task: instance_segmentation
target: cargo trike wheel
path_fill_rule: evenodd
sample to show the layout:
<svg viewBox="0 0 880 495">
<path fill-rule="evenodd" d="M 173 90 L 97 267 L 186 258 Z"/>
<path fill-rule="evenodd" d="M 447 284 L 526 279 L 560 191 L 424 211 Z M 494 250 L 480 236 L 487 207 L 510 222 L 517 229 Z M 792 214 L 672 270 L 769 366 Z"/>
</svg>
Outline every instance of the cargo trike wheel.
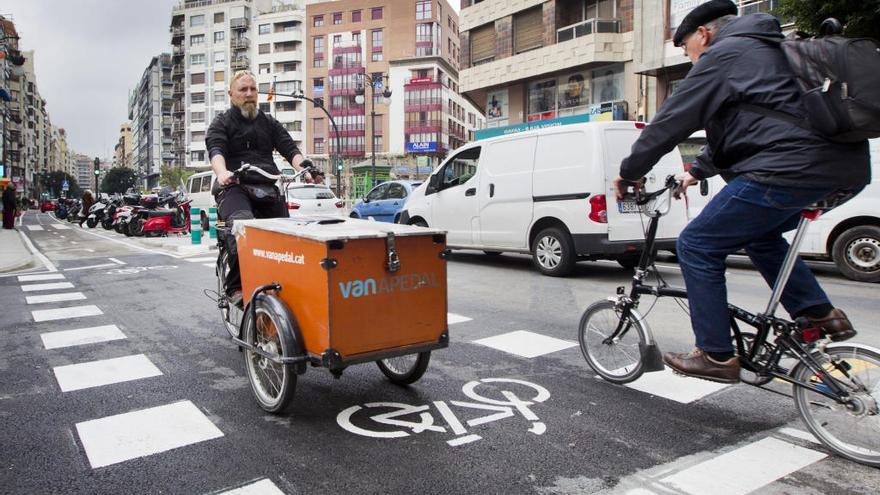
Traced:
<svg viewBox="0 0 880 495">
<path fill-rule="evenodd" d="M 376 362 L 379 368 L 386 377 L 393 383 L 400 385 L 406 385 L 411 384 L 420 379 L 427 369 L 430 359 L 430 352 L 424 352 L 417 354 L 412 354 L 385 359 Z"/>
<path fill-rule="evenodd" d="M 245 310 L 245 342 L 273 357 L 284 358 L 292 357 L 296 347 L 294 341 L 296 320 L 286 306 L 278 297 L 267 294 L 258 294 L 255 299 L 253 316 L 249 308 Z M 245 349 L 244 354 L 246 370 L 255 397 L 262 408 L 271 413 L 282 413 L 293 398 L 297 377 L 294 366 L 277 363 L 271 359 L 254 351 Z"/>
</svg>

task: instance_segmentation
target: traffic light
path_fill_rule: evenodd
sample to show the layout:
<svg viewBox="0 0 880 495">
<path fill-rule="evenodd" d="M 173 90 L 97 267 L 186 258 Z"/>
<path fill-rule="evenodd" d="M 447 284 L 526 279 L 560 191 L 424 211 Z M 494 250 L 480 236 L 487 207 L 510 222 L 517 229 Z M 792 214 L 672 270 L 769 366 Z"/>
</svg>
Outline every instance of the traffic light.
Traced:
<svg viewBox="0 0 880 495">
<path fill-rule="evenodd" d="M 94 160 L 94 174 L 96 177 L 100 175 L 101 172 L 100 167 L 100 160 L 97 156 Z"/>
</svg>

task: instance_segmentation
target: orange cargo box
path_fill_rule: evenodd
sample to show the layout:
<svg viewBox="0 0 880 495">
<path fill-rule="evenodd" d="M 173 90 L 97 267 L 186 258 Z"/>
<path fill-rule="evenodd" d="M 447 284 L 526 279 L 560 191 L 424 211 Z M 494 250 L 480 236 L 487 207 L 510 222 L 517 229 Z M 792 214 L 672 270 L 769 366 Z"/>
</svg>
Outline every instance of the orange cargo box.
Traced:
<svg viewBox="0 0 880 495">
<path fill-rule="evenodd" d="M 279 296 L 295 315 L 308 356 L 332 368 L 405 354 L 427 351 L 448 346 L 447 314 L 446 249 L 445 232 L 412 226 L 330 217 L 302 217 L 296 218 L 237 221 L 235 225 L 245 304 L 258 286 L 273 283 L 281 284 Z"/>
</svg>

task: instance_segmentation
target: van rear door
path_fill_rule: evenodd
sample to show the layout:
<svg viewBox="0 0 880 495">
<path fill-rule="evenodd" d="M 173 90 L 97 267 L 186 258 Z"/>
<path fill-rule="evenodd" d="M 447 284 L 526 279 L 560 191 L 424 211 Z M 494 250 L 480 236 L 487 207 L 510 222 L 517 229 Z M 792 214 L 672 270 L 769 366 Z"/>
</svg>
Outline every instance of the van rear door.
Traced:
<svg viewBox="0 0 880 495">
<path fill-rule="evenodd" d="M 605 182 L 608 228 L 608 237 L 610 241 L 626 241 L 644 239 L 644 233 L 648 226 L 649 218 L 637 213 L 623 213 L 619 211 L 613 188 L 613 181 L 619 174 L 621 161 L 630 154 L 632 146 L 642 131 L 634 127 L 630 129 L 622 128 L 609 128 L 604 131 L 605 165 Z M 681 174 L 683 170 L 681 156 L 677 148 L 660 160 L 646 176 L 646 191 L 652 191 L 662 187 L 667 176 Z M 670 213 L 661 219 L 656 239 L 675 239 L 687 223 L 687 210 L 684 200 L 672 200 Z"/>
<path fill-rule="evenodd" d="M 527 232 L 532 220 L 533 207 L 532 194 L 532 173 L 535 159 L 536 135 L 526 137 L 516 137 L 498 142 L 494 142 L 484 147 L 482 160 L 483 172 L 479 191 L 480 201 L 480 244 L 493 247 L 527 248 Z"/>
</svg>

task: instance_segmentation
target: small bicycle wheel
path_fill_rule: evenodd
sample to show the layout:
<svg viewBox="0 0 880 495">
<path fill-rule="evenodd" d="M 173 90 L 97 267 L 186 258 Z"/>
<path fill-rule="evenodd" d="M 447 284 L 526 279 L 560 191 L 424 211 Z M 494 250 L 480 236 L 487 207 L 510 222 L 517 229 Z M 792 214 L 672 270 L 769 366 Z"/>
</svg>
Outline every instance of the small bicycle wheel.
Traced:
<svg viewBox="0 0 880 495">
<path fill-rule="evenodd" d="M 284 303 L 277 296 L 261 294 L 253 301 L 255 317 L 251 317 L 251 312 L 246 310 L 244 323 L 246 342 L 273 357 L 285 358 L 293 356 L 295 347 L 293 340 L 296 321 Z M 285 410 L 294 394 L 297 377 L 293 366 L 278 363 L 251 350 L 245 349 L 244 356 L 247 374 L 255 397 L 261 408 L 271 413 L 280 413 Z"/>
<path fill-rule="evenodd" d="M 625 331 L 609 343 L 604 341 L 613 334 L 621 321 L 622 315 L 615 302 L 603 299 L 589 306 L 581 318 L 578 335 L 581 350 L 587 362 L 596 373 L 612 383 L 623 384 L 636 380 L 644 372 L 639 345 L 648 343 L 648 332 L 637 313 L 632 311 L 627 319 Z"/>
<path fill-rule="evenodd" d="M 880 354 L 873 350 L 853 345 L 841 345 L 826 348 L 824 353 L 814 352 L 813 356 L 828 375 L 820 378 L 801 361 L 792 372 L 796 380 L 809 383 L 820 389 L 827 388 L 826 381 L 833 380 L 850 394 L 848 403 L 842 404 L 810 389 L 795 385 L 793 389 L 796 408 L 807 427 L 825 446 L 843 457 L 869 466 L 880 467 L 880 415 L 877 410 L 880 399 Z"/>
<path fill-rule="evenodd" d="M 421 378 L 427 369 L 430 359 L 430 351 L 416 354 L 405 355 L 376 361 L 379 368 L 386 377 L 393 383 L 399 385 L 408 385 L 413 383 Z"/>
</svg>

